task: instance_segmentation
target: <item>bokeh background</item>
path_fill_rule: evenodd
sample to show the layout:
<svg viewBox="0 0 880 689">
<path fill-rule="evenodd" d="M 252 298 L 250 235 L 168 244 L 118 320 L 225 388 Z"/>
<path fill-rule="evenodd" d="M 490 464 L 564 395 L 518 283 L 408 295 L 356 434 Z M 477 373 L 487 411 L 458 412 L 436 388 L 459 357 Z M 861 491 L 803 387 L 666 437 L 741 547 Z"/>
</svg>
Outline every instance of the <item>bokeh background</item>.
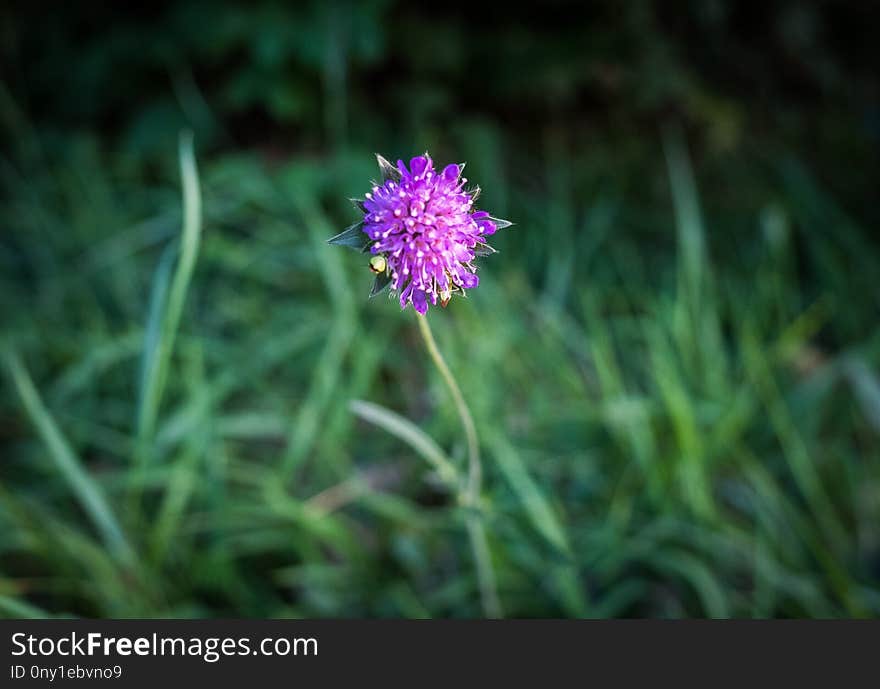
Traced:
<svg viewBox="0 0 880 689">
<path fill-rule="evenodd" d="M 404 160 L 428 150 L 439 163 L 467 161 L 467 176 L 483 188 L 480 207 L 517 223 L 495 237 L 499 254 L 483 261 L 479 289 L 430 315 L 436 335 L 473 408 L 484 454 L 486 521 L 502 604 L 508 616 L 745 617 L 876 616 L 880 611 L 880 314 L 878 9 L 865 2 L 546 2 L 520 7 L 401 2 L 191 2 L 152 5 L 8 3 L 0 11 L 0 309 L 3 337 L 0 400 L 0 614 L 15 616 L 193 616 L 474 617 L 482 614 L 461 512 L 412 446 L 351 414 L 349 400 L 366 398 L 411 420 L 460 462 L 466 450 L 453 408 L 420 343 L 413 312 L 367 296 L 372 280 L 363 257 L 324 243 L 358 217 L 346 199 L 363 194 L 377 174 L 373 152 Z M 192 132 L 203 223 L 198 243 L 183 209 L 180 157 L 189 165 L 186 131 Z"/>
</svg>

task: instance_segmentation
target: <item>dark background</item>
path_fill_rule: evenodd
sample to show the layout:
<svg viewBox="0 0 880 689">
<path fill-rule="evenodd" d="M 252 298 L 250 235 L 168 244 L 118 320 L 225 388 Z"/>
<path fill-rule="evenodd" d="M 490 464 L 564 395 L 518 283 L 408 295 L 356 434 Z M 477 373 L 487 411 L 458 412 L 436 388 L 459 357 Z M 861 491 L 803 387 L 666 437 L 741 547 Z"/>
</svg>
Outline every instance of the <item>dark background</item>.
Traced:
<svg viewBox="0 0 880 689">
<path fill-rule="evenodd" d="M 414 421 L 459 461 L 465 450 L 454 412 L 419 343 L 412 312 L 367 295 L 371 281 L 363 259 L 322 243 L 357 218 L 345 199 L 368 191 L 376 151 L 396 160 L 429 151 L 438 164 L 467 160 L 467 176 L 483 188 L 480 207 L 517 224 L 497 234 L 498 254 L 482 262 L 480 288 L 431 317 L 435 332 L 474 410 L 486 466 L 487 525 L 503 606 L 513 616 L 876 616 L 880 608 L 880 354 L 877 226 L 880 128 L 876 4 L 853 2 L 717 2 L 539 3 L 511 7 L 387 2 L 176 2 L 139 10 L 117 5 L 6 4 L 0 11 L 0 289 L 5 377 L 0 402 L 0 612 L 11 615 L 168 616 L 476 616 L 481 614 L 462 518 L 413 449 L 350 414 L 348 400 L 368 398 Z M 171 270 L 181 226 L 179 131 L 193 131 L 205 222 L 194 273 L 180 297 L 182 318 L 171 334 L 155 330 L 175 298 Z M 170 345 L 169 379 L 150 403 L 142 372 L 165 343 Z M 144 405 L 157 414 L 154 427 L 143 431 Z"/>
</svg>

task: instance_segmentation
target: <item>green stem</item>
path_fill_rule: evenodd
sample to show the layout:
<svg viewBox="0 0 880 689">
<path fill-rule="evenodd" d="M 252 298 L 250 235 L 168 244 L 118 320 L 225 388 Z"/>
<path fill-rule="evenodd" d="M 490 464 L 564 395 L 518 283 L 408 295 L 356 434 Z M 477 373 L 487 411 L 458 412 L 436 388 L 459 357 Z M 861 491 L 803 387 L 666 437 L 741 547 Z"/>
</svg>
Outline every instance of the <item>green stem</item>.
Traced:
<svg viewBox="0 0 880 689">
<path fill-rule="evenodd" d="M 494 572 L 479 504 L 482 478 L 482 467 L 476 430 L 470 410 L 452 373 L 437 346 L 426 316 L 418 316 L 419 329 L 432 360 L 441 374 L 453 398 L 466 438 L 468 450 L 468 478 L 465 486 L 459 486 L 459 499 L 467 511 L 466 524 L 477 569 L 477 573 L 483 607 L 487 617 L 499 618 L 503 615 L 497 593 Z"/>
<path fill-rule="evenodd" d="M 466 519 L 466 526 L 474 557 L 477 567 L 477 573 L 483 607 L 486 618 L 499 619 L 504 616 L 496 589 L 495 576 L 488 545 L 485 527 L 482 518 L 479 514 L 469 514 Z"/>
</svg>

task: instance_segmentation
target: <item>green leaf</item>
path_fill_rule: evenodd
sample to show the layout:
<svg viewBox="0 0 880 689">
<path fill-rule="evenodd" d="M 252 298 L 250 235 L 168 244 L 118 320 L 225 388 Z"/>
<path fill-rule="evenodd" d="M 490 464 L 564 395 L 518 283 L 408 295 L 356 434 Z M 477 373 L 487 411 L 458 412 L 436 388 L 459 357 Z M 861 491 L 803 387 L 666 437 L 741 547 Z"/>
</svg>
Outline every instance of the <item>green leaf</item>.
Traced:
<svg viewBox="0 0 880 689">
<path fill-rule="evenodd" d="M 391 280 L 391 277 L 386 271 L 377 275 L 376 276 L 369 296 L 371 298 L 379 294 L 387 287 Z"/>
<path fill-rule="evenodd" d="M 342 232 L 326 241 L 326 243 L 348 247 L 364 253 L 369 244 L 369 240 L 362 231 L 363 221 L 358 221 L 347 228 Z"/>
</svg>

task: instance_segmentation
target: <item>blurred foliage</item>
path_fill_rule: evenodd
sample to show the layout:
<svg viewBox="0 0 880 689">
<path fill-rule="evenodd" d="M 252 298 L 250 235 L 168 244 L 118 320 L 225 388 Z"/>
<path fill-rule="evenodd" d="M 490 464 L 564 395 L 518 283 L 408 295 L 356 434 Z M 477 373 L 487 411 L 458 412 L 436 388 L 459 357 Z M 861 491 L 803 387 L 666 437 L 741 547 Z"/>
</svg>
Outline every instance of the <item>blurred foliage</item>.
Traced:
<svg viewBox="0 0 880 689">
<path fill-rule="evenodd" d="M 437 161 L 468 160 L 467 174 L 483 188 L 481 206 L 518 224 L 498 235 L 500 254 L 484 264 L 480 289 L 431 317 L 437 337 L 471 402 L 486 456 L 489 540 L 506 611 L 521 616 L 874 616 L 880 612 L 880 291 L 876 285 L 880 106 L 873 38 L 880 26 L 878 9 L 856 2 L 543 3 L 506 9 L 392 2 L 210 3 L 195 0 L 150 6 L 4 6 L 0 11 L 0 298 L 4 385 L 0 394 L 0 613 L 13 615 L 320 616 L 474 616 L 480 613 L 472 566 L 458 511 L 411 448 L 352 417 L 349 400 L 367 398 L 411 419 L 460 461 L 463 453 L 454 415 L 419 343 L 411 313 L 366 297 L 371 280 L 362 260 L 323 243 L 355 217 L 345 198 L 362 195 L 375 172 L 371 153 L 408 157 L 428 148 Z M 202 236 L 184 227 L 177 143 L 180 129 L 193 130 L 201 178 Z"/>
</svg>

